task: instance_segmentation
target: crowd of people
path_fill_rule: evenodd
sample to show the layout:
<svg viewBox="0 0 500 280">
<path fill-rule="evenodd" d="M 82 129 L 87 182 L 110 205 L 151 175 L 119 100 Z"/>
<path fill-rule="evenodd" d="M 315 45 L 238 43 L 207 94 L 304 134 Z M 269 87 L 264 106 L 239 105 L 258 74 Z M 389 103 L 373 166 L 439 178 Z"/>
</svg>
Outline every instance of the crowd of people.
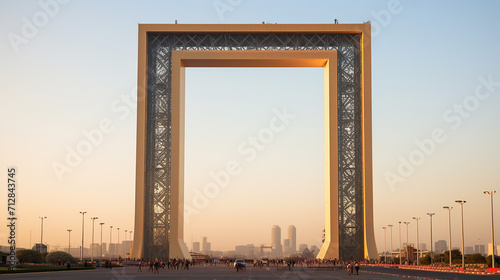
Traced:
<svg viewBox="0 0 500 280">
<path fill-rule="evenodd" d="M 184 269 L 189 270 L 189 267 L 193 264 L 190 260 L 186 259 L 174 259 L 160 260 L 157 259 L 148 261 L 139 260 L 138 265 L 138 271 L 142 273 L 142 267 L 148 266 L 148 272 L 153 272 L 154 274 L 158 274 L 160 268 L 163 269 L 167 268 L 169 270 L 175 270 Z"/>
<path fill-rule="evenodd" d="M 346 270 L 349 275 L 359 275 L 360 264 L 366 263 L 366 261 L 353 261 L 333 260 L 299 259 L 267 259 L 263 260 L 253 260 L 253 266 L 258 268 L 269 267 L 274 267 L 278 270 L 292 270 L 296 267 L 303 268 L 327 268 L 333 270 Z M 159 273 L 160 269 L 175 270 L 188 270 L 194 265 L 203 265 L 204 269 L 210 266 L 224 265 L 229 269 L 233 269 L 237 271 L 242 270 L 244 271 L 243 267 L 237 265 L 234 260 L 230 259 L 222 260 L 217 259 L 211 260 L 199 260 L 177 259 L 168 259 L 162 260 L 157 259 L 153 260 L 139 260 L 130 265 L 138 265 L 138 271 L 141 272 L 147 268 L 147 272 L 151 272 L 155 274 Z M 109 267 L 107 261 L 105 267 Z M 252 262 L 247 262 L 247 264 L 252 264 Z"/>
</svg>

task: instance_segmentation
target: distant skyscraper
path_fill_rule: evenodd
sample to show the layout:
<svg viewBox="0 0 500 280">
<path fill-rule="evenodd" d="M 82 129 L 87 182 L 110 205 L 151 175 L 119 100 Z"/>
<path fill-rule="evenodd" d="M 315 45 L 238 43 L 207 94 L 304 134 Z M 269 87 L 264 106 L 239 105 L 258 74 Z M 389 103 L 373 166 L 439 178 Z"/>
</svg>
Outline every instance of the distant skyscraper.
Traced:
<svg viewBox="0 0 500 280">
<path fill-rule="evenodd" d="M 89 245 L 91 246 L 91 252 L 93 255 L 93 257 L 99 257 L 100 251 L 100 243 L 93 243 Z"/>
<path fill-rule="evenodd" d="M 47 251 L 47 246 L 45 244 L 37 243 L 36 243 L 34 247 L 33 245 L 32 251 L 33 250 L 40 252 L 42 254 L 46 253 Z"/>
<path fill-rule="evenodd" d="M 299 246 L 299 250 L 298 248 L 299 253 L 302 253 L 306 248 L 307 250 L 308 246 L 307 244 L 300 244 Z"/>
<path fill-rule="evenodd" d="M 487 255 L 491 256 L 493 252 L 493 248 L 492 243 L 488 243 L 488 250 Z M 496 245 L 495 252 L 494 251 L 495 255 L 497 255 L 499 254 L 500 246 L 500 245 Z"/>
<path fill-rule="evenodd" d="M 472 254 L 474 253 L 474 249 L 473 246 L 465 246 L 465 247 L 464 249 L 466 254 Z"/>
<path fill-rule="evenodd" d="M 283 246 L 283 252 L 285 255 L 286 256 L 291 254 L 290 245 L 290 239 L 284 239 Z"/>
<path fill-rule="evenodd" d="M 435 242 L 435 247 L 434 249 L 436 253 L 441 253 L 448 250 L 447 242 L 444 240 L 439 240 Z"/>
<path fill-rule="evenodd" d="M 274 225 L 272 228 L 271 237 L 271 242 L 272 252 L 279 255 L 282 253 L 281 236 L 281 229 L 278 225 Z"/>
<path fill-rule="evenodd" d="M 246 245 L 239 245 L 235 246 L 235 252 L 238 257 L 246 257 L 249 253 L 249 247 Z"/>
<path fill-rule="evenodd" d="M 485 253 L 485 245 L 475 245 L 475 253 L 478 253 L 482 255 L 485 255 L 486 251 Z"/>
<path fill-rule="evenodd" d="M 419 250 L 426 251 L 427 250 L 426 243 L 419 243 Z"/>
<path fill-rule="evenodd" d="M 107 255 L 108 254 L 107 243 L 102 243 L 102 252 L 103 256 L 102 254 L 103 257 Z M 100 251 L 99 252 L 100 254 Z"/>
<path fill-rule="evenodd" d="M 290 225 L 288 229 L 288 238 L 290 241 L 290 251 L 292 254 L 296 253 L 297 250 L 296 245 L 296 229 L 294 225 Z"/>
<path fill-rule="evenodd" d="M 199 253 L 200 251 L 200 242 L 193 242 L 192 245 L 192 252 L 194 252 Z"/>
<path fill-rule="evenodd" d="M 319 251 L 319 249 L 316 245 L 312 245 L 310 248 L 311 253 L 314 253 L 312 254 L 317 255 Z"/>
<path fill-rule="evenodd" d="M 205 254 L 209 254 L 211 250 L 211 243 L 207 241 L 207 237 L 203 237 L 202 242 L 202 252 Z"/>
</svg>

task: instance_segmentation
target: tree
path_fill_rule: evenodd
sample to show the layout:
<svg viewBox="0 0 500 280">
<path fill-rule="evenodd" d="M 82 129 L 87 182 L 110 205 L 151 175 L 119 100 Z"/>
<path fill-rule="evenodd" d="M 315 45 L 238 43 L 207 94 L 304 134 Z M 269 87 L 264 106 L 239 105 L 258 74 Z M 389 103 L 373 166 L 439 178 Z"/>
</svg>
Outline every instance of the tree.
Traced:
<svg viewBox="0 0 500 280">
<path fill-rule="evenodd" d="M 465 262 L 471 264 L 482 264 L 486 263 L 486 258 L 479 253 L 474 253 L 476 254 L 466 255 L 466 257 Z"/>
<path fill-rule="evenodd" d="M 434 263 L 439 263 L 444 262 L 445 258 L 444 260 L 444 255 L 442 254 L 433 254 L 433 259 Z"/>
<path fill-rule="evenodd" d="M 46 262 L 49 263 L 57 263 L 60 261 L 75 263 L 77 262 L 75 258 L 71 255 L 68 253 L 61 251 L 55 251 L 57 252 L 52 252 L 47 255 L 46 258 Z"/>
<path fill-rule="evenodd" d="M 432 262 L 431 261 L 430 255 L 426 255 L 420 258 L 419 259 L 419 265 L 428 265 Z"/>
<path fill-rule="evenodd" d="M 462 256 L 460 251 L 456 249 L 454 249 L 451 251 L 452 261 L 459 260 L 461 261 Z M 444 254 L 444 259 L 445 261 L 449 261 L 449 251 L 445 251 Z"/>
<path fill-rule="evenodd" d="M 40 252 L 34 250 L 30 250 L 22 249 L 16 251 L 16 255 L 20 263 L 42 263 L 45 261 L 44 260 Z"/>
<path fill-rule="evenodd" d="M 492 256 L 490 255 L 486 257 L 486 259 L 488 267 L 492 267 Z M 495 267 L 499 267 L 500 261 L 500 256 L 496 256 L 495 254 Z"/>
</svg>

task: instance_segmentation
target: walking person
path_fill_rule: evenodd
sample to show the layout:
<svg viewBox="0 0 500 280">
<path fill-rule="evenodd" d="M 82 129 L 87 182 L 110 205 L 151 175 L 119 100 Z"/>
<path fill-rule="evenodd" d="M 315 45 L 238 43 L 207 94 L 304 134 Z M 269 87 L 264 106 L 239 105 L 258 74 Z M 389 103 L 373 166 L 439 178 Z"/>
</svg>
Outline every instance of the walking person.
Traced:
<svg viewBox="0 0 500 280">
<path fill-rule="evenodd" d="M 360 265 L 357 260 L 354 265 L 355 271 L 356 271 L 356 275 L 359 275 L 359 271 Z"/>
<path fill-rule="evenodd" d="M 348 263 L 347 268 L 347 272 L 349 276 L 352 274 L 352 267 L 351 263 Z"/>
<path fill-rule="evenodd" d="M 159 266 L 160 264 L 158 260 L 155 260 L 154 267 L 154 273 L 157 274 L 159 273 Z"/>
<path fill-rule="evenodd" d="M 153 261 L 150 261 L 149 263 L 149 267 L 148 272 L 154 272 L 153 269 L 154 264 Z"/>
</svg>

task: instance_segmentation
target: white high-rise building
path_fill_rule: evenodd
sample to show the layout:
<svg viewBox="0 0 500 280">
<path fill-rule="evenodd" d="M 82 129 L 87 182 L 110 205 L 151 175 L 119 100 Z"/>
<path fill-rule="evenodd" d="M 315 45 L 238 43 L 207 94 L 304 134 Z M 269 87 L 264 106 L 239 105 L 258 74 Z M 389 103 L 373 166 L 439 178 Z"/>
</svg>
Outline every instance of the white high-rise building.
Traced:
<svg viewBox="0 0 500 280">
<path fill-rule="evenodd" d="M 199 253 L 200 251 L 200 242 L 193 242 L 192 245 L 192 252 L 194 252 Z"/>
<path fill-rule="evenodd" d="M 488 243 L 488 250 L 487 254 L 488 256 L 492 255 L 493 252 L 493 248 L 492 243 Z M 497 257 L 499 255 L 500 245 L 497 245 L 496 247 L 496 251 L 494 252 Z"/>
<path fill-rule="evenodd" d="M 435 242 L 434 252 L 435 250 L 435 252 L 440 254 L 444 252 L 442 251 L 447 251 L 448 249 L 447 242 L 444 240 L 439 240 Z"/>
<path fill-rule="evenodd" d="M 285 256 L 287 256 L 291 254 L 290 245 L 290 239 L 284 239 L 283 246 L 283 252 Z"/>
<path fill-rule="evenodd" d="M 306 249 L 308 249 L 308 245 L 306 244 L 300 244 L 299 247 L 299 253 L 301 253 Z"/>
<path fill-rule="evenodd" d="M 278 225 L 274 225 L 272 228 L 271 237 L 271 241 L 272 253 L 277 255 L 281 255 L 282 254 L 281 235 L 281 229 Z"/>
<path fill-rule="evenodd" d="M 211 243 L 207 241 L 207 237 L 203 237 L 202 246 L 202 252 L 205 254 L 210 254 L 211 250 Z"/>
<path fill-rule="evenodd" d="M 294 225 L 290 225 L 288 229 L 288 238 L 290 241 L 290 252 L 293 254 L 297 252 L 296 241 L 296 229 Z"/>
</svg>

